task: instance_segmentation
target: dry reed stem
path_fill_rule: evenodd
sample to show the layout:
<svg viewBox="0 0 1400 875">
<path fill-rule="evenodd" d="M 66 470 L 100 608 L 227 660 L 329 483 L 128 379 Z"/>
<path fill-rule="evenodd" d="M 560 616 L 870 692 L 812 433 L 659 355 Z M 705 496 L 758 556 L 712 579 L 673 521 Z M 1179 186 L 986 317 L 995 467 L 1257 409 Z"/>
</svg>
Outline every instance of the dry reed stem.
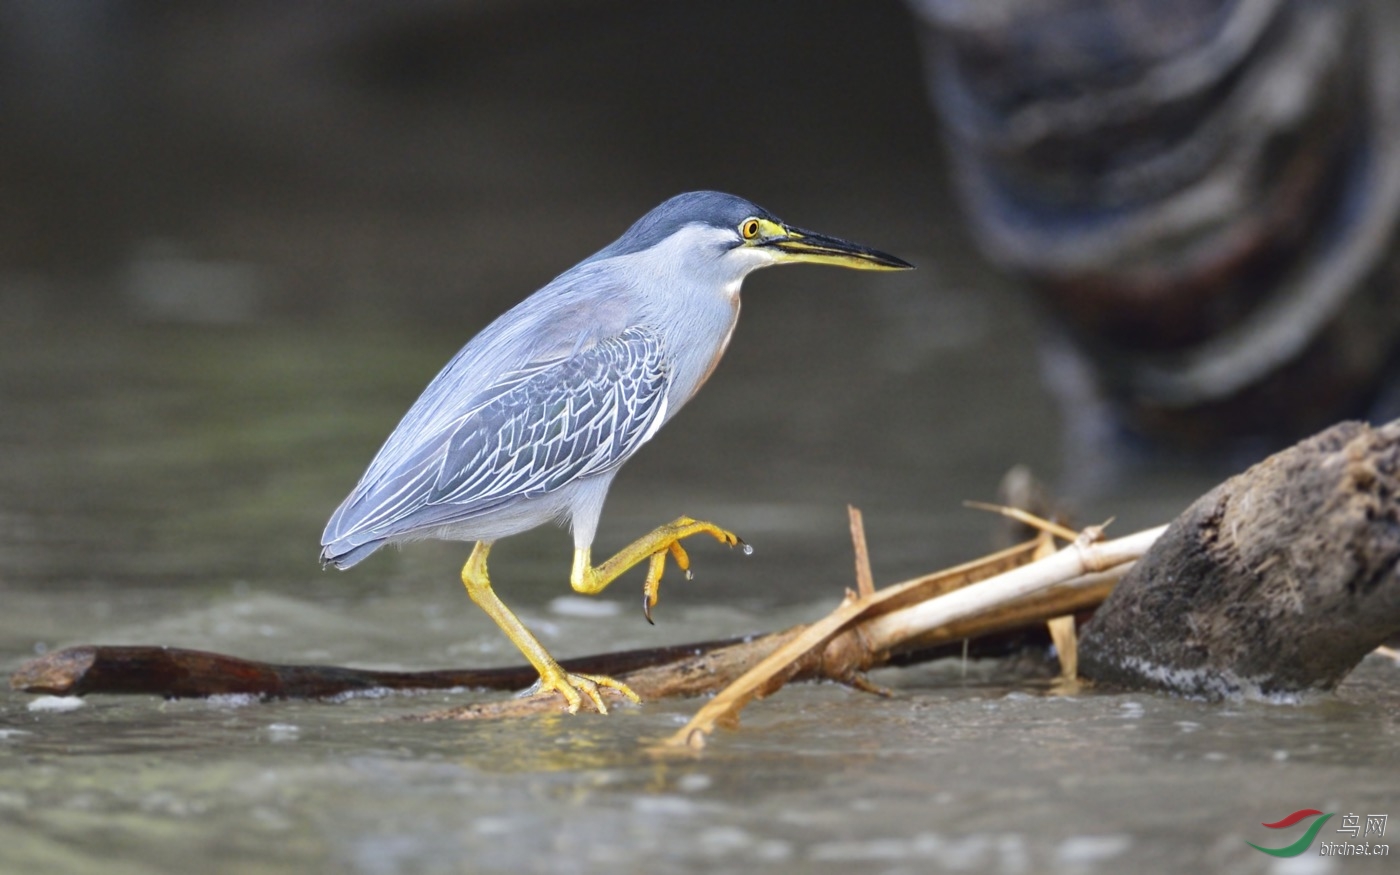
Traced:
<svg viewBox="0 0 1400 875">
<path fill-rule="evenodd" d="M 704 705 L 687 725 L 660 744 L 659 751 L 698 750 L 716 726 L 737 724 L 738 714 L 751 699 L 775 692 L 809 655 L 821 648 L 840 651 L 833 640 L 849 629 L 849 644 L 860 653 L 846 661 L 860 670 L 883 662 L 890 654 L 1001 630 L 1038 619 L 1043 620 L 1097 604 L 1112 588 L 1121 574 L 1165 531 L 1165 526 L 1111 541 L 1094 544 L 1101 531 L 1097 528 L 1081 533 L 1071 545 L 1046 558 L 1026 564 L 1025 560 L 1037 547 L 1034 541 L 945 572 L 886 588 L 868 599 L 848 600 L 824 618 L 811 625 L 769 655 Z M 1011 566 L 989 575 L 988 568 Z M 920 596 L 910 602 L 911 592 Z"/>
<path fill-rule="evenodd" d="M 1065 614 L 1048 620 L 1046 624 L 1052 640 L 1060 667 L 1060 679 L 1070 681 L 1077 679 L 1078 671 L 1076 622 L 1074 614 Z M 1053 538 L 1048 531 L 1043 529 L 1036 558 L 1041 560 L 1052 554 L 1054 550 Z"/>
<path fill-rule="evenodd" d="M 1072 613 L 1050 619 L 1047 624 L 1060 666 L 1060 677 L 1069 681 L 1077 678 L 1078 670 L 1076 621 Z"/>
<path fill-rule="evenodd" d="M 855 571 L 858 595 L 862 598 L 872 596 L 875 590 L 871 565 L 863 522 L 863 515 L 859 508 L 848 504 L 849 521 L 854 553 Z"/>
<path fill-rule="evenodd" d="M 1079 532 L 1041 517 L 1021 508 L 970 500 L 964 502 L 964 506 L 974 509 L 995 513 L 1007 517 L 1043 533 L 1047 533 L 1066 541 L 1073 541 L 1078 537 Z"/>
</svg>

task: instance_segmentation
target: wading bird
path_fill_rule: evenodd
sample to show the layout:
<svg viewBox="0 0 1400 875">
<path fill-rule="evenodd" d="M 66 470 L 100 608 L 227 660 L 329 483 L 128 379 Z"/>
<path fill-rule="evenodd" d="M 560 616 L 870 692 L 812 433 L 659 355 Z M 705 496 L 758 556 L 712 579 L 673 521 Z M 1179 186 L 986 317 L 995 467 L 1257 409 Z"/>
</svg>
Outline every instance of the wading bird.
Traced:
<svg viewBox="0 0 1400 875">
<path fill-rule="evenodd" d="M 372 461 L 359 483 L 333 514 L 322 537 L 322 562 L 344 570 L 386 544 L 430 538 L 476 542 L 460 576 L 470 596 L 494 621 L 540 673 L 534 694 L 559 693 L 575 713 L 583 695 L 606 714 L 600 687 L 610 687 L 638 702 L 628 686 L 609 677 L 567 673 L 495 594 L 488 578 L 487 557 L 494 541 L 554 521 L 569 521 L 575 545 L 570 584 L 579 593 L 596 594 L 629 568 L 649 561 L 643 599 L 648 621 L 668 554 L 688 573 L 689 560 L 680 540 L 703 532 L 732 547 L 743 541 L 712 523 L 682 517 L 645 535 L 599 565 L 592 565 L 591 547 L 608 488 L 622 465 L 697 392 L 721 358 L 738 318 L 740 285 L 748 273 L 770 265 L 805 262 L 875 270 L 907 270 L 908 262 L 852 243 L 791 227 L 746 199 L 715 192 L 694 192 L 672 197 L 645 215 L 615 242 L 565 272 L 491 323 L 459 352 L 424 390 Z"/>
</svg>

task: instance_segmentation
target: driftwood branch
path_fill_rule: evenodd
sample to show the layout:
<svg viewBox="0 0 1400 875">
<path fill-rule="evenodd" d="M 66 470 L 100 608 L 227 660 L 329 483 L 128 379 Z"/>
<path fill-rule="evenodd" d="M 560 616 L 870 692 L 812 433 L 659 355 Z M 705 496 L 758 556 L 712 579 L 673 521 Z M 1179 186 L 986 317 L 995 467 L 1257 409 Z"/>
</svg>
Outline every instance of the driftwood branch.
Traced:
<svg viewBox="0 0 1400 875">
<path fill-rule="evenodd" d="M 166 698 L 200 698 L 222 695 L 251 695 L 267 699 L 328 698 L 369 692 L 424 691 L 452 689 L 517 690 L 530 686 L 538 675 L 529 665 L 495 668 L 392 672 L 323 665 L 284 665 L 255 661 L 211 652 L 160 646 L 80 645 L 59 650 L 26 662 L 10 676 L 11 689 L 27 693 L 69 696 L 97 694 L 157 695 Z M 711 693 L 723 678 L 734 679 L 744 668 L 745 659 L 761 658 L 803 627 L 795 627 L 784 633 L 591 655 L 561 661 L 569 671 L 637 677 L 646 668 L 675 677 L 675 681 L 651 684 L 655 696 Z M 974 658 L 999 657 L 1050 643 L 1048 637 L 1031 627 L 985 636 L 971 643 L 967 656 Z M 907 665 L 955 656 L 963 651 L 959 644 L 949 644 L 922 649 L 890 659 L 892 665 Z M 684 679 L 697 673 L 713 677 L 695 686 Z M 540 710 L 552 710 L 551 701 L 540 700 Z M 738 672 L 723 669 L 732 663 Z"/>
<path fill-rule="evenodd" d="M 418 691 L 460 688 L 510 690 L 525 688 L 537 679 L 537 672 L 529 665 L 484 669 L 459 669 L 401 672 L 318 665 L 288 665 L 260 662 L 206 651 L 156 646 L 81 645 L 56 651 L 25 662 L 10 678 L 11 689 L 31 693 L 56 695 L 143 694 L 174 698 L 193 698 L 244 693 L 265 698 L 324 698 L 369 691 Z M 674 646 L 605 653 L 563 661 L 569 671 L 593 674 L 625 674 L 647 666 L 681 661 L 742 643 L 736 638 Z"/>
</svg>

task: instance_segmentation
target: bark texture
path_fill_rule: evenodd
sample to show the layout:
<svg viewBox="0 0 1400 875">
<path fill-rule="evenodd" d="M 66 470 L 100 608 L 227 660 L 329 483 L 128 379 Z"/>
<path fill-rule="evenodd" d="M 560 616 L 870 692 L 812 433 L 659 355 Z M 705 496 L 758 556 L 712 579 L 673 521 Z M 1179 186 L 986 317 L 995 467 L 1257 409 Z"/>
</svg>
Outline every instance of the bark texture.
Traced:
<svg viewBox="0 0 1400 875">
<path fill-rule="evenodd" d="M 1089 679 L 1215 698 L 1233 696 L 1283 697 L 1332 689 L 1364 656 L 1400 630 L 1400 420 L 1378 428 L 1354 422 L 1340 424 L 1271 457 L 1206 494 L 1179 517 L 1100 608 L 1080 641 L 1080 672 Z"/>
</svg>

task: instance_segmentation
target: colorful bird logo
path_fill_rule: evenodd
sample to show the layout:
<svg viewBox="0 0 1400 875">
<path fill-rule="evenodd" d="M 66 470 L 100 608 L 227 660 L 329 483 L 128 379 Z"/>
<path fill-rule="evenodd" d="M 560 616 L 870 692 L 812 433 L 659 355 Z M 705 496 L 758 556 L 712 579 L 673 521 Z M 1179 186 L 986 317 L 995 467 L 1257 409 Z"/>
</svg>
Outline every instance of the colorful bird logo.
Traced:
<svg viewBox="0 0 1400 875">
<path fill-rule="evenodd" d="M 1300 809 L 1273 823 L 1262 823 L 1263 826 L 1272 829 L 1281 829 L 1290 827 L 1308 818 L 1321 815 L 1296 842 L 1284 847 L 1274 848 L 1262 847 L 1251 842 L 1247 843 L 1257 850 L 1276 857 L 1292 857 L 1300 855 L 1310 847 L 1325 822 L 1332 817 L 1333 813 L 1324 813 L 1315 809 Z"/>
</svg>

